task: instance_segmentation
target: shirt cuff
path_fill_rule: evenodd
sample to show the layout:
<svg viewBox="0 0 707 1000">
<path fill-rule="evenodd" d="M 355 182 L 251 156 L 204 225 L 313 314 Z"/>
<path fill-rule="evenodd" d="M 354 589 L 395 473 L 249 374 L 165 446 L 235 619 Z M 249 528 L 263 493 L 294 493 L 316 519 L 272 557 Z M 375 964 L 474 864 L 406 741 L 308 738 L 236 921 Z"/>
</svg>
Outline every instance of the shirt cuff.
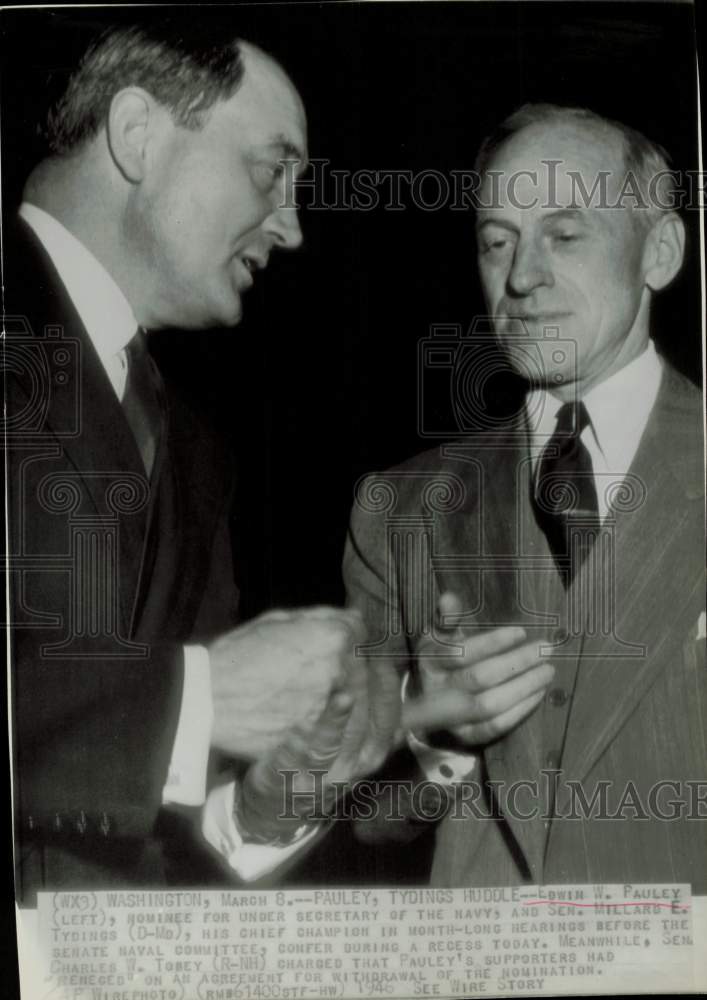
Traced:
<svg viewBox="0 0 707 1000">
<path fill-rule="evenodd" d="M 430 746 L 417 738 L 411 733 L 407 733 L 408 746 L 414 754 L 422 771 L 427 779 L 438 784 L 451 784 L 469 778 L 476 765 L 477 757 L 473 754 L 463 754 Z"/>
<path fill-rule="evenodd" d="M 436 748 L 417 738 L 411 731 L 406 734 L 408 746 L 415 756 L 422 771 L 427 779 L 436 783 L 446 785 L 469 778 L 476 765 L 477 756 L 473 754 L 464 754 L 444 749 Z M 410 674 L 408 672 L 403 678 L 401 686 L 401 700 L 405 701 Z"/>
<path fill-rule="evenodd" d="M 208 650 L 202 645 L 184 646 L 184 678 L 180 714 L 166 783 L 163 790 L 163 803 L 172 803 L 190 806 L 202 806 L 206 797 L 206 778 L 213 720 L 213 709 L 210 680 L 210 666 Z"/>
<path fill-rule="evenodd" d="M 300 835 L 287 845 L 275 845 L 244 843 L 235 823 L 233 815 L 235 782 L 214 788 L 209 794 L 202 815 L 202 833 L 207 842 L 227 861 L 238 877 L 244 881 L 253 881 L 273 871 L 315 837 L 319 831 L 319 826 L 304 826 Z"/>
</svg>

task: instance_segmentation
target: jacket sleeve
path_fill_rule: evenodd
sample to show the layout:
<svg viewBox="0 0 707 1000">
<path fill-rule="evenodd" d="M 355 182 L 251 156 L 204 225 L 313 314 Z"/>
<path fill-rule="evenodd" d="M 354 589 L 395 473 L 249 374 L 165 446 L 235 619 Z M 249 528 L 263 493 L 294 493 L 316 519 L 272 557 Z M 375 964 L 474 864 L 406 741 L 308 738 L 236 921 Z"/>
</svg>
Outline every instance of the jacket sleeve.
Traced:
<svg viewBox="0 0 707 1000">
<path fill-rule="evenodd" d="M 149 835 L 160 807 L 179 713 L 183 672 L 183 649 L 177 644 L 145 646 L 141 657 L 47 656 L 48 637 L 46 630 L 14 627 L 11 637 L 11 700 L 13 716 L 16 820 L 20 839 L 39 834 L 43 839 L 142 838 Z"/>
<path fill-rule="evenodd" d="M 343 560 L 343 574 L 347 604 L 361 611 L 367 630 L 367 641 L 364 651 L 370 662 L 381 661 L 388 664 L 402 676 L 405 671 L 410 653 L 403 617 L 404 609 L 401 602 L 399 568 L 391 544 L 385 509 L 379 509 L 379 478 L 371 476 L 360 484 L 353 504 Z"/>
</svg>

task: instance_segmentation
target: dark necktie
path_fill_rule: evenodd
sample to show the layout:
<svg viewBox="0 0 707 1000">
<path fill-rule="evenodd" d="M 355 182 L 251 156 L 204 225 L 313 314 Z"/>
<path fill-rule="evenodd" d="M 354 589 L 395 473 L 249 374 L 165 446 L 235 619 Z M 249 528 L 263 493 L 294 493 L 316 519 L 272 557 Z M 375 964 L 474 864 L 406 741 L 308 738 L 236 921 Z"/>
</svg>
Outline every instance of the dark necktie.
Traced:
<svg viewBox="0 0 707 1000">
<path fill-rule="evenodd" d="M 541 456 L 538 466 L 533 499 L 536 518 L 546 536 L 564 584 L 568 586 L 593 545 L 599 525 L 597 496 L 591 457 L 581 438 L 582 431 L 591 423 L 584 403 L 564 403 L 558 411 L 556 429 Z"/>
<path fill-rule="evenodd" d="M 137 332 L 126 347 L 128 366 L 125 390 L 122 402 L 125 414 L 138 446 L 148 478 L 150 477 L 159 444 L 162 419 L 161 396 L 161 382 L 159 374 L 148 352 L 145 333 L 139 327 Z"/>
</svg>

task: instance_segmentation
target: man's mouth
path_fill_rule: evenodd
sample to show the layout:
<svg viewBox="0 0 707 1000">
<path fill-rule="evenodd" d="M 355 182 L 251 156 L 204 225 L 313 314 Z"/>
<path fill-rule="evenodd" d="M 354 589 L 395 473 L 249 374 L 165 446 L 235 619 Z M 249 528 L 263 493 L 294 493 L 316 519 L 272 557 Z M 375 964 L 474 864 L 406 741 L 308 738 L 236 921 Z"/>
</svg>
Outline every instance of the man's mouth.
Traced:
<svg viewBox="0 0 707 1000">
<path fill-rule="evenodd" d="M 505 319 L 513 321 L 513 320 L 527 323 L 546 323 L 557 322 L 558 320 L 565 319 L 570 316 L 570 312 L 564 312 L 556 311 L 554 312 L 534 312 L 512 313 L 506 314 Z"/>
<path fill-rule="evenodd" d="M 267 265 L 267 259 L 268 258 L 246 253 L 237 255 L 237 259 L 242 268 L 245 278 L 245 288 L 249 288 L 253 285 L 254 275 L 258 270 L 263 270 Z"/>
</svg>

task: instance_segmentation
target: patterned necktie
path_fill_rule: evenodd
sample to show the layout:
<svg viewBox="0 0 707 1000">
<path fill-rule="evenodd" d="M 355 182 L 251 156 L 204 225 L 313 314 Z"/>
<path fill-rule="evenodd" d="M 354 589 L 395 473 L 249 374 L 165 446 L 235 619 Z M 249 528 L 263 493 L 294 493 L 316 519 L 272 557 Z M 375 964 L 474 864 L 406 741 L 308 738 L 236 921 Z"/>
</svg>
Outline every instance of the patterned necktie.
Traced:
<svg viewBox="0 0 707 1000">
<path fill-rule="evenodd" d="M 599 525 L 597 494 L 591 457 L 581 438 L 582 431 L 591 423 L 584 403 L 564 403 L 558 412 L 555 432 L 543 451 L 538 465 L 533 500 L 536 519 L 546 536 L 564 585 L 568 586 L 593 545 Z"/>
<path fill-rule="evenodd" d="M 125 414 L 138 446 L 148 478 L 150 477 L 159 444 L 162 420 L 161 395 L 161 379 L 147 349 L 146 336 L 141 327 L 126 347 L 128 369 L 124 395 L 122 402 Z"/>
</svg>

